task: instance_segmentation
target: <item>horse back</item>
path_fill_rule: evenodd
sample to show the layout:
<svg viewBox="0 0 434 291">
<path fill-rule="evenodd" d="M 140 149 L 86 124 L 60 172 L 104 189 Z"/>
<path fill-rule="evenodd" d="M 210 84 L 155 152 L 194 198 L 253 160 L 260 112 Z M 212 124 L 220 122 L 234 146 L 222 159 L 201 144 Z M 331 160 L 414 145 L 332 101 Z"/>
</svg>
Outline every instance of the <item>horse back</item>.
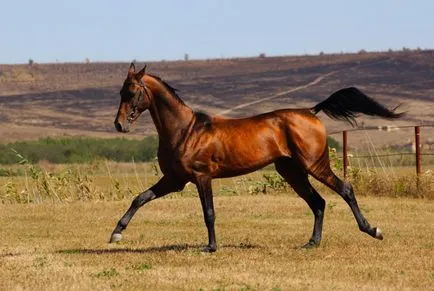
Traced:
<svg viewBox="0 0 434 291">
<path fill-rule="evenodd" d="M 187 141 L 183 155 L 184 164 L 193 171 L 204 172 L 214 177 L 233 176 L 253 171 L 284 157 L 301 156 L 308 156 L 314 151 L 325 147 L 325 129 L 319 120 L 307 109 L 285 109 L 266 113 L 248 118 L 230 119 L 219 117 L 207 118 L 198 123 Z"/>
</svg>

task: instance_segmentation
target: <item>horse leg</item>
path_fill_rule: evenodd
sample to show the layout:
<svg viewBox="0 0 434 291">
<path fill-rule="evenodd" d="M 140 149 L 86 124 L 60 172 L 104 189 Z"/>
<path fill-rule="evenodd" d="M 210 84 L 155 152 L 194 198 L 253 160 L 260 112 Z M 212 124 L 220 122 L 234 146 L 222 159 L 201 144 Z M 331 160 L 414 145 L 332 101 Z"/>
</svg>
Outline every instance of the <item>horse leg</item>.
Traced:
<svg viewBox="0 0 434 291">
<path fill-rule="evenodd" d="M 347 203 L 349 205 L 358 224 L 359 229 L 364 232 L 377 239 L 382 240 L 383 236 L 381 230 L 377 227 L 371 227 L 371 226 L 363 215 L 360 210 L 356 199 L 354 193 L 352 185 L 343 181 L 338 178 L 329 167 L 323 167 L 320 173 L 311 172 L 310 174 L 333 190 L 341 196 Z"/>
<path fill-rule="evenodd" d="M 216 241 L 214 225 L 215 219 L 215 213 L 213 203 L 213 198 L 211 178 L 204 176 L 202 176 L 197 178 L 196 184 L 201 202 L 204 218 L 208 233 L 208 245 L 202 250 L 205 252 L 216 252 Z"/>
<path fill-rule="evenodd" d="M 325 201 L 309 182 L 307 173 L 303 169 L 296 161 L 290 158 L 285 158 L 275 162 L 275 167 L 277 171 L 292 187 L 301 198 L 307 202 L 314 215 L 314 225 L 312 235 L 308 243 L 303 246 L 303 248 L 310 248 L 319 246 L 321 239 L 325 205 Z"/>
<path fill-rule="evenodd" d="M 177 181 L 171 180 L 165 176 L 164 176 L 153 186 L 149 189 L 143 192 L 136 197 L 129 208 L 117 224 L 111 235 L 110 243 L 119 242 L 122 238 L 122 231 L 125 229 L 137 210 L 145 204 L 153 200 L 164 196 L 172 192 L 179 191 L 183 189 L 186 183 L 181 183 Z"/>
</svg>

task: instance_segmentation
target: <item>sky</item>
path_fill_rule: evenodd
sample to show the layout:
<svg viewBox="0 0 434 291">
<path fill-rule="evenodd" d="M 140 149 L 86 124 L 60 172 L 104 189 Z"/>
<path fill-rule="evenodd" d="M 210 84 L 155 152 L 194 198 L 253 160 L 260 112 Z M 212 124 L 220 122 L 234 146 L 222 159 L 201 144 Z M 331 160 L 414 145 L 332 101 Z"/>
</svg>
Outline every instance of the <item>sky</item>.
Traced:
<svg viewBox="0 0 434 291">
<path fill-rule="evenodd" d="M 231 1 L 183 0 L 124 1 L 118 0 L 76 0 L 72 1 L 50 0 L 0 0 L 0 64 L 26 63 L 31 59 L 38 63 L 69 62 L 84 62 L 86 58 L 92 61 L 151 61 L 184 59 L 186 53 L 190 59 L 225 58 L 257 56 L 262 53 L 268 56 L 277 55 L 301 55 L 308 54 L 368 51 L 409 48 L 434 49 L 434 1 L 369 0 L 357 1 L 332 0 L 322 1 L 235 0 Z"/>
</svg>

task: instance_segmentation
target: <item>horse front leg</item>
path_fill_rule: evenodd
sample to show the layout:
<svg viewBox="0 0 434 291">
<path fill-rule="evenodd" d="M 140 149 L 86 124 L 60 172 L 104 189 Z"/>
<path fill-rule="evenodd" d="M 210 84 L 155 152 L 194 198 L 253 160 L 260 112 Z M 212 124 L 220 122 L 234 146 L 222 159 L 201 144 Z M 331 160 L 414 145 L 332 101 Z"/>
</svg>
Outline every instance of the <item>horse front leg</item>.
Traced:
<svg viewBox="0 0 434 291">
<path fill-rule="evenodd" d="M 211 178 L 210 177 L 202 176 L 203 177 L 198 177 L 196 183 L 200 198 L 205 222 L 207 228 L 208 234 L 208 245 L 202 250 L 205 252 L 215 252 L 217 247 L 216 244 L 216 239 L 214 226 L 215 220 L 215 214 L 213 202 L 213 198 Z"/>
<path fill-rule="evenodd" d="M 122 238 L 122 232 L 128 225 L 130 221 L 138 209 L 147 203 L 153 200 L 164 196 L 170 193 L 177 191 L 181 191 L 184 187 L 186 183 L 181 183 L 165 176 L 164 176 L 153 186 L 149 189 L 143 192 L 136 197 L 129 208 L 123 216 L 118 222 L 114 230 L 113 231 L 109 242 L 114 243 L 120 241 Z"/>
</svg>

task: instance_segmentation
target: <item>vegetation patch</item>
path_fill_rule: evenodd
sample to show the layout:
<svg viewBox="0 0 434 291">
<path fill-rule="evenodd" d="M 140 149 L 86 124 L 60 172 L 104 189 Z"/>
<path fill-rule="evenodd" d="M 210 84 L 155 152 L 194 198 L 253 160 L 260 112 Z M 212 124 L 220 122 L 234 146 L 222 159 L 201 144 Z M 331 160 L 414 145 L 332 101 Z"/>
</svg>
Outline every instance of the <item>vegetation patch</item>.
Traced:
<svg viewBox="0 0 434 291">
<path fill-rule="evenodd" d="M 102 271 L 95 274 L 93 275 L 97 278 L 108 278 L 118 276 L 121 274 L 114 268 L 109 268 L 111 269 L 106 269 Z"/>
<path fill-rule="evenodd" d="M 131 269 L 137 271 L 141 271 L 148 270 L 152 269 L 152 266 L 150 264 L 142 263 L 141 264 L 137 264 L 133 265 L 132 266 L 127 268 L 127 269 Z"/>
<path fill-rule="evenodd" d="M 139 162 L 150 161 L 155 158 L 158 142 L 158 138 L 154 136 L 146 137 L 142 140 L 130 140 L 118 138 L 114 139 L 82 138 L 69 138 L 61 139 L 45 138 L 34 141 L 28 141 L 18 142 L 0 145 L 0 164 L 14 164 L 20 161 L 15 153 L 19 153 L 26 158 L 29 163 L 37 163 L 43 161 L 59 164 L 72 163 L 88 163 L 96 159 L 106 159 L 121 162 L 129 162 L 133 160 Z"/>
</svg>

